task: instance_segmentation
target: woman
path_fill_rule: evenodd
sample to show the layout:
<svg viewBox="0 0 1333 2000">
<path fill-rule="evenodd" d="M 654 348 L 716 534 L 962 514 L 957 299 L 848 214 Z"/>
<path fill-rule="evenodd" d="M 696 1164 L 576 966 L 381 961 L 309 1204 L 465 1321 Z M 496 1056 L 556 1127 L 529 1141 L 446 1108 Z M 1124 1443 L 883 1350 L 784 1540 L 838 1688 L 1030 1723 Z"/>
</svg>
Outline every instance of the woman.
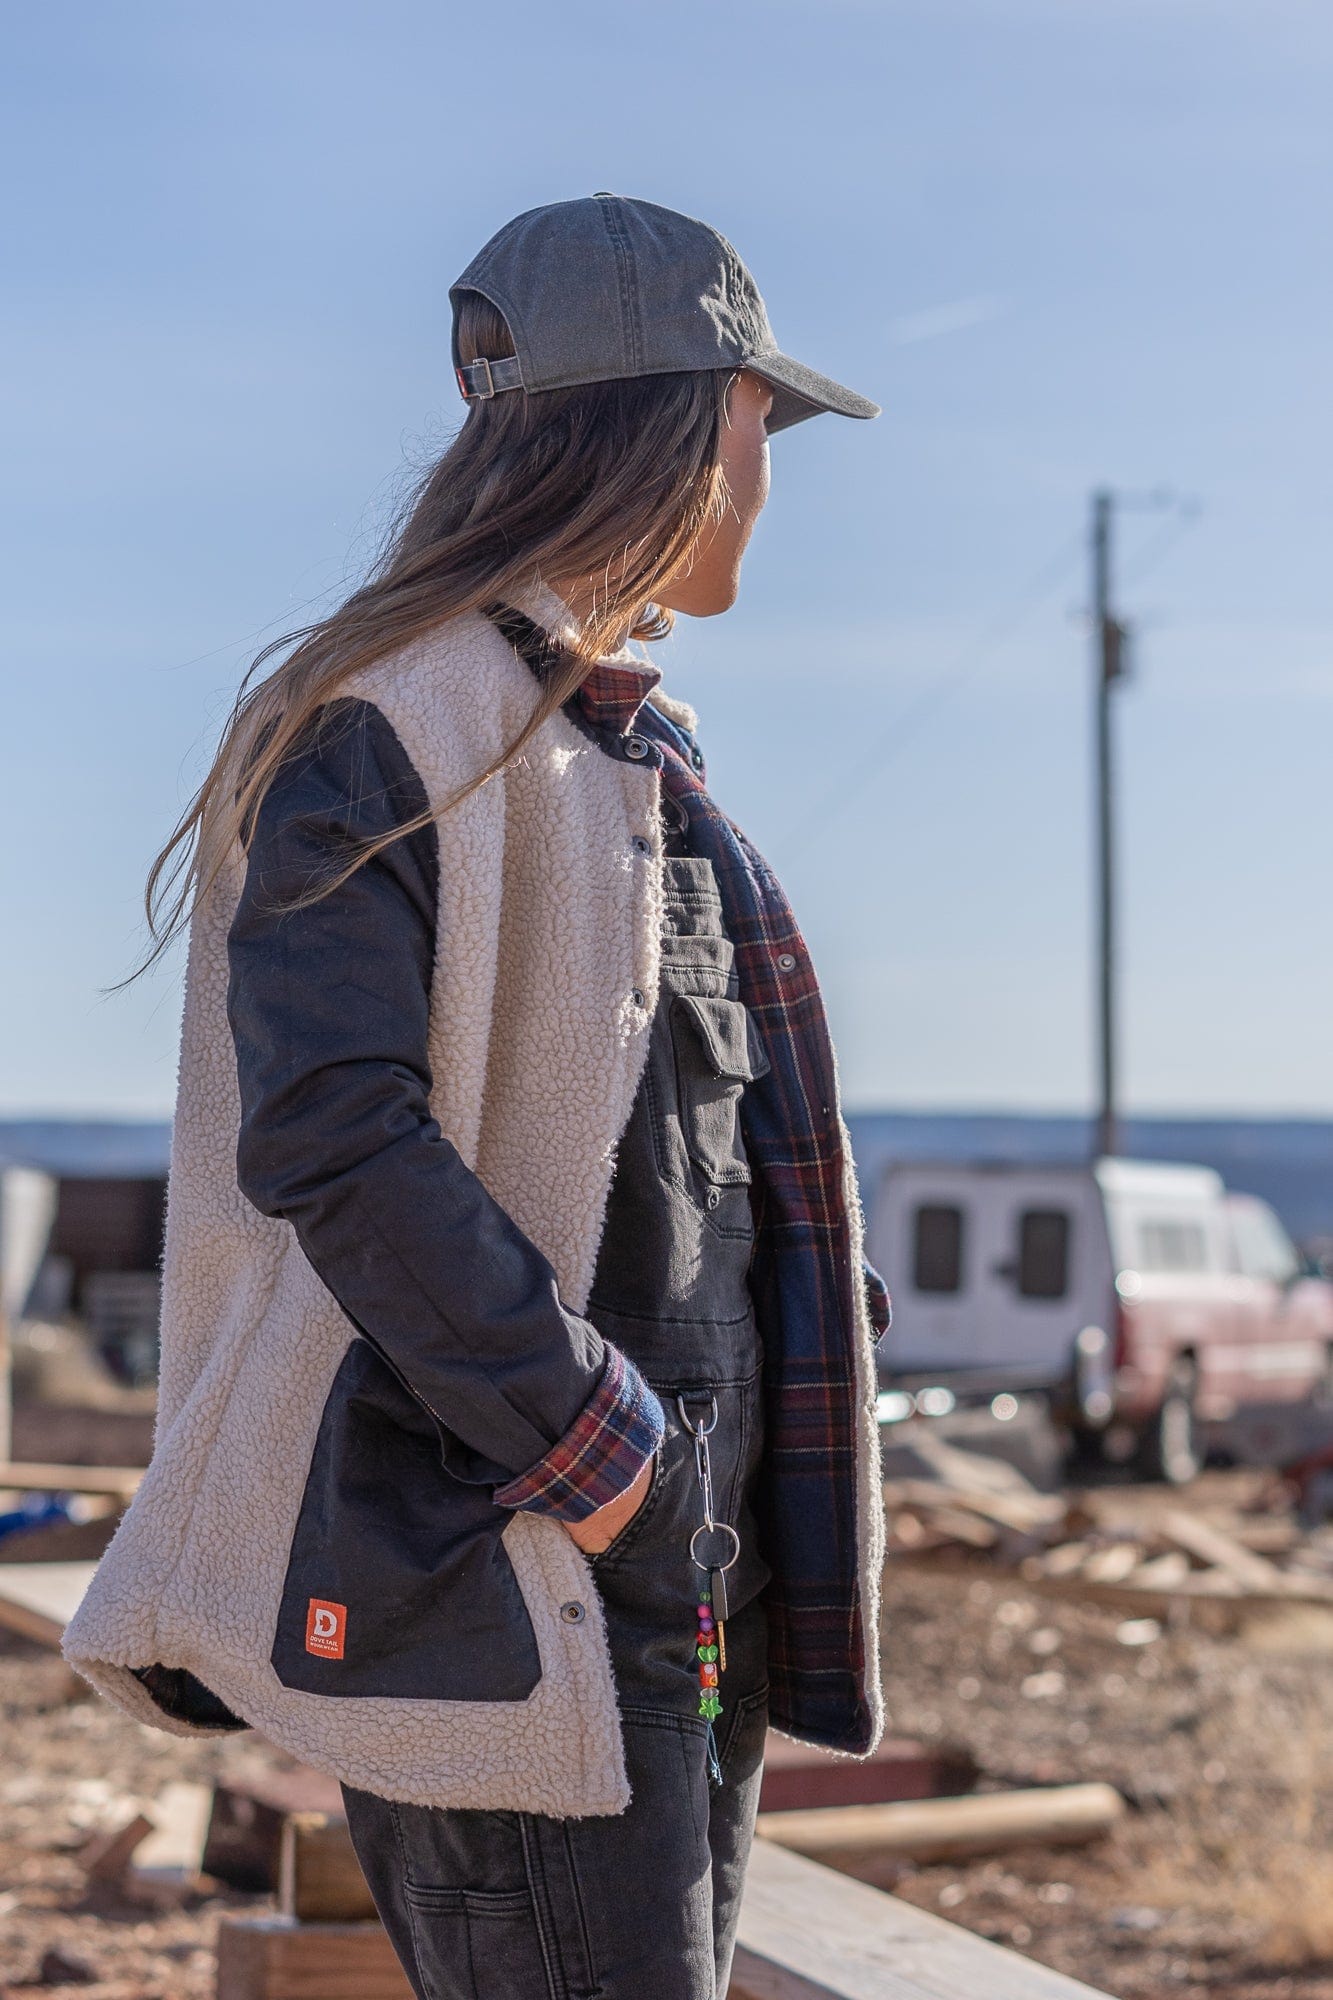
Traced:
<svg viewBox="0 0 1333 2000">
<path fill-rule="evenodd" d="M 876 407 L 779 354 L 755 285 L 727 242 L 702 223 L 646 203 L 605 195 L 534 210 L 501 229 L 454 286 L 454 363 L 469 413 L 373 577 L 239 701 L 212 772 L 149 883 L 160 943 L 190 915 L 191 937 L 165 1260 L 161 1405 L 154 1463 L 66 1639 L 73 1664 L 136 1716 L 182 1732 L 250 1726 L 343 1780 L 351 1832 L 390 1935 L 422 1999 L 710 1998 L 726 1989 L 767 1725 L 857 1755 L 877 1741 L 880 1530 L 872 1340 L 888 1321 L 884 1287 L 861 1257 L 859 1204 L 822 1006 L 806 950 L 771 871 L 708 795 L 693 716 L 629 642 L 728 608 L 768 482 L 767 435 L 822 410 L 872 417 Z"/>
</svg>

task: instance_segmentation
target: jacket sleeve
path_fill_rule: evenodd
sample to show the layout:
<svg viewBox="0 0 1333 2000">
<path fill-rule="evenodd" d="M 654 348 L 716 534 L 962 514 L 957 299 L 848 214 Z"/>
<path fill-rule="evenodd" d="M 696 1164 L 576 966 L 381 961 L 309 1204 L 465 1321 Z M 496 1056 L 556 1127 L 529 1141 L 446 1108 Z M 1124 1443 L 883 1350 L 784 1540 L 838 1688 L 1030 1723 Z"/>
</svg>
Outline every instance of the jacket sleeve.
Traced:
<svg viewBox="0 0 1333 2000">
<path fill-rule="evenodd" d="M 370 704 L 342 699 L 323 710 L 316 736 L 276 774 L 254 819 L 245 882 L 229 935 L 229 1007 L 242 1105 L 236 1171 L 241 1192 L 261 1213 L 289 1221 L 309 1262 L 356 1327 L 463 1448 L 450 1454 L 451 1470 L 495 1485 L 498 1503 L 580 1520 L 630 1485 L 664 1433 L 662 1406 L 629 1360 L 561 1302 L 553 1267 L 463 1161 L 431 1115 L 427 1032 L 436 925 L 439 844 L 433 824 L 393 842 L 331 893 L 302 909 L 284 908 L 343 866 L 355 848 L 426 809 L 425 789 L 386 718 Z"/>
</svg>

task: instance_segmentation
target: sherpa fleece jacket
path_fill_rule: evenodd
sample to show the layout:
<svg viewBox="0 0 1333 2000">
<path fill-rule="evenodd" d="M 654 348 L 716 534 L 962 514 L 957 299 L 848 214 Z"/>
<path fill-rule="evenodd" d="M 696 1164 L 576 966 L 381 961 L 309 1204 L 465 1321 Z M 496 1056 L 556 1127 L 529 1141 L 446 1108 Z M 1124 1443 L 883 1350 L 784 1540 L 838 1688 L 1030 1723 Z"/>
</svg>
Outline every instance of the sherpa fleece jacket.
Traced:
<svg viewBox="0 0 1333 2000">
<path fill-rule="evenodd" d="M 237 1144 L 243 1121 L 228 1014 L 228 942 L 243 890 L 246 857 L 235 851 L 192 923 L 168 1212 L 159 1421 L 153 1463 L 65 1638 L 70 1662 L 133 1715 L 185 1733 L 195 1725 L 161 1709 L 134 1670 L 152 1665 L 196 1677 L 233 1714 L 351 1786 L 409 1802 L 572 1816 L 623 1811 L 629 1793 L 604 1626 L 591 1568 L 556 1518 L 497 1506 L 493 1489 L 457 1465 L 468 1398 L 423 1399 L 420 1381 L 387 1369 L 311 1265 L 290 1222 L 260 1213 L 237 1184 Z M 663 858 L 657 769 L 607 756 L 562 712 L 548 720 L 519 761 L 439 818 L 436 941 L 427 1023 L 431 1113 L 463 1162 L 550 1266 L 573 1331 L 587 1302 L 618 1140 L 636 1094 L 657 996 Z M 535 699 L 532 675 L 487 619 L 466 615 L 353 679 L 341 692 L 381 714 L 436 809 L 518 733 Z M 414 1527 L 395 1515 L 396 1495 L 431 1507 L 433 1531 L 419 1546 L 448 1546 L 462 1595 L 426 1567 L 374 1651 L 379 1670 L 343 1676 L 347 1607 L 292 1581 L 303 1544 L 337 1536 L 322 1450 L 332 1411 L 350 1439 L 364 1507 L 381 1510 L 386 1548 Z M 860 1654 L 866 1664 L 866 1701 L 878 1732 L 878 1478 L 869 1328 L 860 1322 L 846 1333 L 857 1344 L 858 1463 L 848 1489 L 862 1551 Z M 441 1600 L 497 1639 L 492 1673 L 458 1672 L 438 1616 Z M 661 713 L 692 729 L 693 713 L 654 690 Z M 475 1356 L 481 1388 L 496 1357 Z"/>
</svg>

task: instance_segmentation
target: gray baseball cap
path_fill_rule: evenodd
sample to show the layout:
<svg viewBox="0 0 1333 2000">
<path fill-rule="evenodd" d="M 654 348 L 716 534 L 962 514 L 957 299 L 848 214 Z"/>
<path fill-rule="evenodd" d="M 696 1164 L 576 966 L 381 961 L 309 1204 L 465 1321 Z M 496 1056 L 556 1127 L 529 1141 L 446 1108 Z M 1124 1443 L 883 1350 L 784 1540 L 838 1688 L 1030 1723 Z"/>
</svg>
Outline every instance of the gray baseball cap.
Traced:
<svg viewBox="0 0 1333 2000">
<path fill-rule="evenodd" d="M 824 411 L 865 419 L 879 415 L 879 406 L 780 352 L 757 286 L 730 243 L 707 223 L 646 201 L 601 193 L 531 209 L 507 223 L 487 243 L 449 290 L 454 312 L 453 361 L 461 393 L 470 403 L 516 387 L 535 392 L 593 382 L 672 372 L 746 367 L 770 383 L 775 393 L 767 427 L 770 434 Z M 481 357 L 463 366 L 456 341 L 459 299 L 466 292 L 481 293 L 502 313 L 514 342 L 513 357 Z"/>
</svg>

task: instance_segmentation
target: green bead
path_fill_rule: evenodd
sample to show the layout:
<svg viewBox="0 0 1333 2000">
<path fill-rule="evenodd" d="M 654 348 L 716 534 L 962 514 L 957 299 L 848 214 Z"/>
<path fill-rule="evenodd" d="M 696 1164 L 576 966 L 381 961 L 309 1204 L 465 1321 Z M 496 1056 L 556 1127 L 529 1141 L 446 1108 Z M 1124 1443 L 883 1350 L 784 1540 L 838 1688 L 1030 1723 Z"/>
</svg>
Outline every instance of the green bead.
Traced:
<svg viewBox="0 0 1333 2000">
<path fill-rule="evenodd" d="M 710 1692 L 703 1697 L 700 1704 L 700 1715 L 710 1720 L 714 1720 L 721 1714 L 721 1702 L 716 1693 Z"/>
<path fill-rule="evenodd" d="M 719 1650 L 716 1644 L 703 1644 L 697 1648 L 699 1660 L 714 1664 L 719 1658 Z"/>
</svg>

